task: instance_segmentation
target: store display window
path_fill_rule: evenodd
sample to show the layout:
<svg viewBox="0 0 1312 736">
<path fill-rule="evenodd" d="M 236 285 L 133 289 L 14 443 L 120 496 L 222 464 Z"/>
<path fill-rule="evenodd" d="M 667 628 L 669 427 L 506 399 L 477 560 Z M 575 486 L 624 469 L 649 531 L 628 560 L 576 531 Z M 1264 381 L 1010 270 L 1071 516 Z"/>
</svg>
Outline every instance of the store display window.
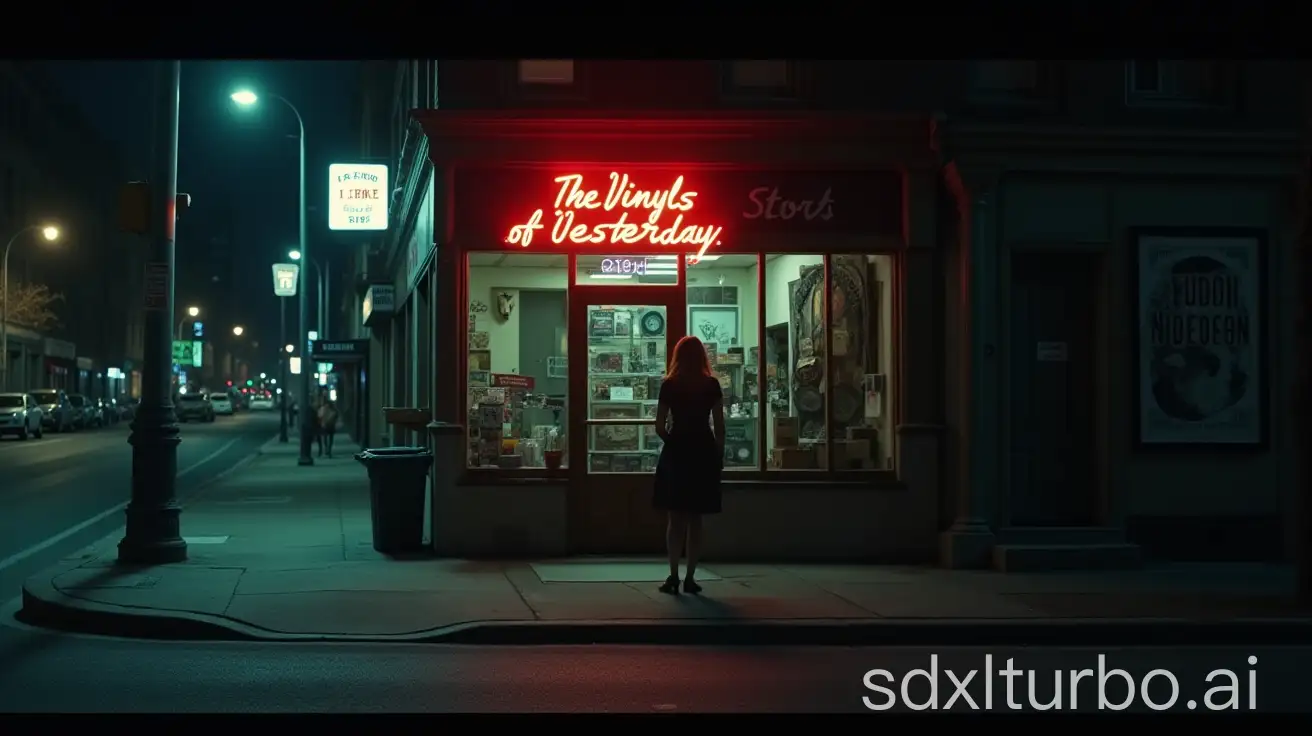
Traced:
<svg viewBox="0 0 1312 736">
<path fill-rule="evenodd" d="M 568 466 L 567 437 L 568 418 L 567 317 L 568 264 L 566 255 L 474 253 L 468 254 L 468 354 L 467 363 L 468 465 L 472 468 L 556 468 Z"/>
<path fill-rule="evenodd" d="M 777 470 L 849 470 L 892 468 L 893 444 L 890 379 L 892 368 L 892 257 L 879 255 L 802 255 L 774 254 L 765 256 L 764 415 L 766 419 L 767 469 Z"/>
</svg>

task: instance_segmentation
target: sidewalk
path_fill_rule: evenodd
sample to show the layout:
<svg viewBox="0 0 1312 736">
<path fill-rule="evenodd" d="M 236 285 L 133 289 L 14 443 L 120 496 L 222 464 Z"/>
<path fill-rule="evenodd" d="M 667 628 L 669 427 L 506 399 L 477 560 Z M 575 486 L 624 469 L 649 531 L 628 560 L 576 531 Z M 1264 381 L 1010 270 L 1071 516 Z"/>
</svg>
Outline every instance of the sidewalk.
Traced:
<svg viewBox="0 0 1312 736">
<path fill-rule="evenodd" d="M 333 458 L 298 468 L 296 443 L 271 442 L 250 462 L 203 491 L 185 510 L 181 521 L 190 549 L 187 563 L 138 568 L 116 566 L 116 535 L 24 583 L 22 619 L 34 624 L 107 635 L 194 639 L 442 641 L 456 643 L 641 643 L 934 644 L 1203 642 L 1306 639 L 1312 634 L 1312 609 L 1292 601 L 1293 573 L 1287 568 L 1253 565 L 1179 565 L 1116 573 L 1015 574 L 885 566 L 722 564 L 710 559 L 698 576 L 705 589 L 701 596 L 665 596 L 655 589 L 668 572 L 661 559 L 575 559 L 514 562 L 390 559 L 372 550 L 366 473 L 351 456 L 359 448 L 342 442 Z"/>
</svg>

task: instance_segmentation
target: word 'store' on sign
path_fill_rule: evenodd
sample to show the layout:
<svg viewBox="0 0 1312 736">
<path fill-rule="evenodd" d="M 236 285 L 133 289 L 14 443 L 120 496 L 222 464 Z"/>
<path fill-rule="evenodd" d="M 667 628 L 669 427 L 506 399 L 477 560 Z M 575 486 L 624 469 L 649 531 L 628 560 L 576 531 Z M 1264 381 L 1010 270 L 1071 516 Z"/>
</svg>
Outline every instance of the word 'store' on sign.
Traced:
<svg viewBox="0 0 1312 736">
<path fill-rule="evenodd" d="M 667 246 L 690 245 L 698 249 L 694 259 L 699 259 L 713 245 L 719 244 L 723 226 L 699 224 L 687 220 L 694 209 L 698 192 L 685 189 L 685 178 L 678 175 L 667 188 L 641 190 L 627 173 L 610 172 L 606 189 L 589 188 L 583 174 L 569 174 L 553 178 L 558 187 L 549 232 L 549 239 L 556 244 L 643 244 Z M 537 232 L 548 228 L 545 209 L 536 209 L 525 223 L 511 227 L 505 239 L 507 243 L 528 247 L 533 241 Z M 600 218 L 592 213 L 603 213 Z"/>
</svg>

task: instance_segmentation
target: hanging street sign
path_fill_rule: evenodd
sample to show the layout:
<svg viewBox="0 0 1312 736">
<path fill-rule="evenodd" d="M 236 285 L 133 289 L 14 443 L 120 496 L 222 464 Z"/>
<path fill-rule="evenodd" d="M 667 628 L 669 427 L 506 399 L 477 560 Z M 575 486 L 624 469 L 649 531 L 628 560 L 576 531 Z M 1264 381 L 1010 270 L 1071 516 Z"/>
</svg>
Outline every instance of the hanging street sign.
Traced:
<svg viewBox="0 0 1312 736">
<path fill-rule="evenodd" d="M 329 166 L 329 194 L 328 201 L 329 229 L 335 231 L 383 231 L 388 229 L 388 207 L 390 196 L 387 165 L 359 163 L 334 163 Z"/>
<path fill-rule="evenodd" d="M 291 297 L 296 295 L 299 271 L 299 265 L 292 263 L 281 263 L 272 265 L 274 292 L 277 297 Z"/>
</svg>

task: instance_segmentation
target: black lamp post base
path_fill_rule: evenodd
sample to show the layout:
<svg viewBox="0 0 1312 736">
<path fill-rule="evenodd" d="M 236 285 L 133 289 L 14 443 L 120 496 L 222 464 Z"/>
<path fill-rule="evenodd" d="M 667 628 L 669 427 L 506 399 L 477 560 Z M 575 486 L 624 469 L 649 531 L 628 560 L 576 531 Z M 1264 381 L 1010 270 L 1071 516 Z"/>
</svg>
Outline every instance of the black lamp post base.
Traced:
<svg viewBox="0 0 1312 736">
<path fill-rule="evenodd" d="M 125 511 L 126 532 L 118 547 L 118 561 L 127 564 L 162 564 L 185 561 L 187 557 L 187 546 L 180 533 L 180 506 L 176 499 L 177 446 L 181 441 L 173 407 L 168 403 L 154 405 L 144 402 L 132 424 L 128 442 L 132 447 L 132 499 Z"/>
<path fill-rule="evenodd" d="M 140 542 L 126 537 L 119 542 L 117 562 L 121 564 L 134 565 L 154 565 L 184 562 L 188 559 L 186 540 L 179 538 L 160 540 L 147 540 Z"/>
<path fill-rule="evenodd" d="M 143 565 L 177 563 L 187 560 L 187 544 L 180 534 L 180 508 L 174 501 L 156 506 L 139 506 L 134 503 L 126 509 L 127 531 L 118 546 L 118 562 L 125 564 L 139 564 Z"/>
</svg>

